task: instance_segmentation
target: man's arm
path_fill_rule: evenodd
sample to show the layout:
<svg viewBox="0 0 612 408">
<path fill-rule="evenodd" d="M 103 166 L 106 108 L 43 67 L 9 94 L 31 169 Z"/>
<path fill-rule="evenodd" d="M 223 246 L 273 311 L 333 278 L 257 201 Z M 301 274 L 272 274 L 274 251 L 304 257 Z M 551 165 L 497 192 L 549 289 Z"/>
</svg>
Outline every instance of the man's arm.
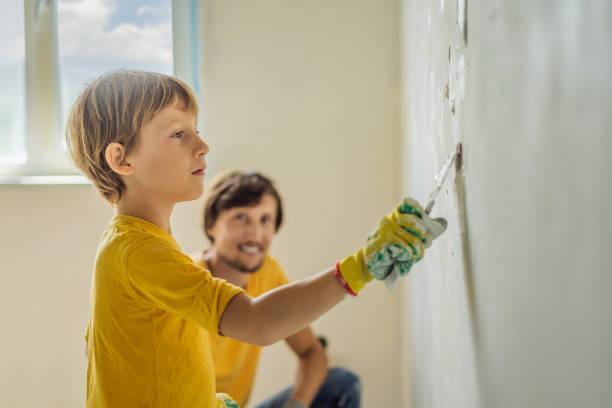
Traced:
<svg viewBox="0 0 612 408">
<path fill-rule="evenodd" d="M 311 328 L 308 327 L 287 338 L 286 342 L 298 357 L 298 365 L 296 373 L 294 388 L 290 397 L 302 403 L 307 407 L 311 404 L 318 392 L 327 374 L 328 366 L 327 356 L 325 351 L 319 340 L 315 336 Z"/>
</svg>

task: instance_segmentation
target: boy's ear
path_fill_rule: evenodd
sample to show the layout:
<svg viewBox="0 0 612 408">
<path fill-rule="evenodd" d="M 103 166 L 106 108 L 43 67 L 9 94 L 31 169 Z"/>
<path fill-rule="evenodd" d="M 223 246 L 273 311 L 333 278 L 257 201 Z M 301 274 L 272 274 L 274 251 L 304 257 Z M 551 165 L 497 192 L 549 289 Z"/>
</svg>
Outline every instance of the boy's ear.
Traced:
<svg viewBox="0 0 612 408">
<path fill-rule="evenodd" d="M 121 143 L 116 142 L 112 142 L 105 148 L 105 158 L 108 164 L 112 170 L 121 175 L 127 176 L 133 174 L 134 168 L 128 160 L 127 160 L 125 148 Z"/>
</svg>

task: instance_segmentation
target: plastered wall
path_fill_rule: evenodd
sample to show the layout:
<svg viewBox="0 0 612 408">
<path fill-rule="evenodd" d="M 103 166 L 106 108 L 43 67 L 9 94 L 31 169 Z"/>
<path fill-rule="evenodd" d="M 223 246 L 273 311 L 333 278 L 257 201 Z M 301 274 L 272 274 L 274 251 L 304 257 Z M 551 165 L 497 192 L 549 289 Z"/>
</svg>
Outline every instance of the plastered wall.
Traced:
<svg viewBox="0 0 612 408">
<path fill-rule="evenodd" d="M 460 171 L 452 170 L 433 212 L 449 219 L 448 233 L 435 243 L 404 285 L 406 296 L 403 334 L 404 378 L 412 387 L 404 392 L 404 406 L 426 407 L 605 407 L 612 401 L 612 327 L 610 291 L 612 277 L 608 255 L 612 237 L 612 224 L 608 215 L 612 202 L 612 186 L 609 167 L 612 83 L 608 75 L 612 72 L 612 4 L 607 1 L 467 1 L 463 26 L 462 1 L 404 0 L 403 5 L 403 54 L 404 192 L 425 198 L 438 167 L 457 142 L 463 142 L 463 165 Z"/>
</svg>

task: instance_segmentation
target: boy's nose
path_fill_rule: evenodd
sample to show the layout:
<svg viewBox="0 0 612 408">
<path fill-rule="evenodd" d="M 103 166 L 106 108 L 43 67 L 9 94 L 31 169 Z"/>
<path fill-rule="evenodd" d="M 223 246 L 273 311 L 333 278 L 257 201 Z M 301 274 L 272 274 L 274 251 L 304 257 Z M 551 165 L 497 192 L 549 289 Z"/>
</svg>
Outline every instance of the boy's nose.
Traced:
<svg viewBox="0 0 612 408">
<path fill-rule="evenodd" d="M 209 146 L 199 137 L 198 138 L 199 143 L 198 148 L 198 156 L 208 154 L 210 150 Z"/>
</svg>

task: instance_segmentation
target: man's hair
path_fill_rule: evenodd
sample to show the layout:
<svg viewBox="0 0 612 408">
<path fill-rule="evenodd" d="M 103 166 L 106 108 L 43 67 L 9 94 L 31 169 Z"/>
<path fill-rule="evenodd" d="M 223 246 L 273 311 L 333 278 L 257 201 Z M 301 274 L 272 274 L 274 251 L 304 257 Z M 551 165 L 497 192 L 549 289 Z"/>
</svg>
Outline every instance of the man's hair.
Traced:
<svg viewBox="0 0 612 408">
<path fill-rule="evenodd" d="M 102 196 L 112 204 L 117 204 L 124 194 L 125 186 L 118 174 L 111 169 L 105 158 L 106 147 L 112 142 L 117 142 L 124 146 L 127 155 L 138 145 L 141 130 L 155 115 L 165 108 L 176 104 L 179 109 L 197 114 L 198 106 L 193 91 L 183 82 L 176 78 L 163 74 L 131 70 L 120 70 L 106 73 L 87 85 L 74 102 L 66 126 L 66 142 L 74 163 L 91 180 Z"/>
<path fill-rule="evenodd" d="M 282 223 L 283 217 L 282 201 L 279 194 L 271 180 L 262 174 L 254 172 L 250 173 L 246 173 L 238 171 L 220 173 L 212 179 L 205 195 L 204 203 L 203 224 L 204 232 L 210 241 L 214 243 L 214 238 L 208 234 L 207 230 L 213 227 L 221 212 L 235 207 L 252 206 L 258 205 L 264 194 L 269 194 L 274 197 L 277 203 L 277 208 L 275 224 L 275 231 L 278 231 Z"/>
</svg>

